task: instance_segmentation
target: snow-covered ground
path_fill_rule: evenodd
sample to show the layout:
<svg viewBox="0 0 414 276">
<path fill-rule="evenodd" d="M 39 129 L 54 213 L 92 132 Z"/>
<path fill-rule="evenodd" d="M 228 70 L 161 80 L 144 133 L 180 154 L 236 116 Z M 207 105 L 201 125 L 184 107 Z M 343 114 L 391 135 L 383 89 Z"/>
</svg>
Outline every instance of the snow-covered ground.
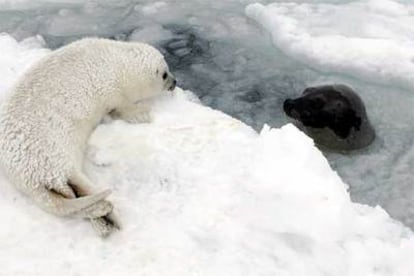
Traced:
<svg viewBox="0 0 414 276">
<path fill-rule="evenodd" d="M 399 222 L 391 219 L 383 209 L 351 202 L 345 183 L 350 184 L 351 198 L 355 201 L 381 206 L 408 225 L 414 227 L 414 179 L 411 173 L 414 167 L 413 128 L 414 110 L 413 27 L 414 9 L 410 1 L 380 0 L 348 1 L 282 1 L 266 6 L 269 1 L 251 5 L 254 1 L 172 1 L 159 2 L 124 0 L 94 1 L 66 0 L 14 1 L 0 0 L 0 30 L 9 34 L 0 35 L 0 102 L 21 72 L 48 51 L 83 36 L 97 35 L 125 40 L 143 40 L 155 44 L 165 55 L 181 86 L 192 90 L 204 103 L 238 119 L 188 100 L 188 95 L 180 91 L 170 98 L 161 99 L 155 106 L 153 124 L 129 125 L 119 121 L 101 125 L 91 138 L 84 169 L 97 185 L 113 189 L 112 199 L 124 224 L 123 230 L 104 241 L 97 238 L 87 222 L 56 218 L 36 208 L 1 177 L 0 207 L 3 226 L 0 230 L 0 275 L 351 275 L 413 275 L 414 267 L 411 260 L 414 247 L 414 234 Z M 244 122 L 259 131 L 265 122 L 274 127 L 280 127 L 288 122 L 281 109 L 284 98 L 298 95 L 306 85 L 335 82 L 349 83 L 361 93 L 379 138 L 369 149 L 348 155 L 325 153 L 332 167 L 339 172 L 344 181 L 332 170 L 324 156 L 312 145 L 312 141 L 290 125 L 275 129 L 265 128 L 258 134 Z M 24 41 L 18 44 L 11 36 Z"/>
</svg>

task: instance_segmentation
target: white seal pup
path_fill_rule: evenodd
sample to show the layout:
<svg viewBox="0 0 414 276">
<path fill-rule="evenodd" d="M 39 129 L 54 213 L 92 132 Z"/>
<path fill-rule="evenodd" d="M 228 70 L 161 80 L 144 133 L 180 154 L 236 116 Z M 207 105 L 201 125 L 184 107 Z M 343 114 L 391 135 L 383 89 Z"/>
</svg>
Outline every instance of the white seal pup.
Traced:
<svg viewBox="0 0 414 276">
<path fill-rule="evenodd" d="M 360 149 L 369 145 L 375 139 L 375 132 L 368 118 L 364 104 L 360 97 L 350 87 L 340 84 L 326 85 L 306 88 L 303 92 L 301 96 L 295 99 L 289 99 L 285 100 L 283 107 L 286 114 L 295 120 L 296 125 L 314 140 L 316 144 L 325 148 L 340 151 L 346 151 Z"/>
<path fill-rule="evenodd" d="M 151 46 L 143 43 L 131 43 L 99 39 L 83 39 L 61 48 L 51 53 L 32 66 L 17 82 L 9 98 L 2 107 L 0 117 L 0 163 L 10 180 L 17 188 L 35 201 L 41 208 L 56 215 L 89 218 L 100 235 L 107 236 L 118 224 L 112 213 L 113 205 L 105 199 L 110 191 L 95 192 L 94 186 L 82 170 L 83 159 L 87 141 L 92 131 L 107 114 L 135 123 L 149 121 L 149 107 L 145 99 L 152 98 L 167 90 L 173 90 L 176 83 L 161 53 Z"/>
</svg>

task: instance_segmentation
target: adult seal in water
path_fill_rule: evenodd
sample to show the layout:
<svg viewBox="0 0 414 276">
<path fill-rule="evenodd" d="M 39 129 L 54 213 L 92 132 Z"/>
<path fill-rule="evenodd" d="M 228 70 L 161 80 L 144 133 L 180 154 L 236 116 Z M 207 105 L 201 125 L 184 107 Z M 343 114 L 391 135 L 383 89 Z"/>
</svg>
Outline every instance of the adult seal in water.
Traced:
<svg viewBox="0 0 414 276">
<path fill-rule="evenodd" d="M 368 118 L 364 104 L 360 97 L 349 86 L 338 84 L 305 88 L 301 96 L 295 99 L 286 99 L 282 107 L 287 115 L 295 120 L 295 124 L 309 136 L 314 139 L 315 143 L 320 146 L 329 149 L 340 151 L 346 151 L 360 149 L 369 145 L 375 139 L 375 132 Z"/>
</svg>

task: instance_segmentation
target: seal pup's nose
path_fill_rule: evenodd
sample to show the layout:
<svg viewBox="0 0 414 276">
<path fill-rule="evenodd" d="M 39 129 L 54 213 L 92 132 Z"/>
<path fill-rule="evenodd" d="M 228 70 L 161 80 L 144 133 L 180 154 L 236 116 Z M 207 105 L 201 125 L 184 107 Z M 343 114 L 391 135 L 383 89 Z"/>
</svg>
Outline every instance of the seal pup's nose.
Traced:
<svg viewBox="0 0 414 276">
<path fill-rule="evenodd" d="M 175 89 L 177 81 L 175 80 L 177 79 L 174 79 L 171 86 L 167 89 L 170 91 L 173 91 Z"/>
</svg>

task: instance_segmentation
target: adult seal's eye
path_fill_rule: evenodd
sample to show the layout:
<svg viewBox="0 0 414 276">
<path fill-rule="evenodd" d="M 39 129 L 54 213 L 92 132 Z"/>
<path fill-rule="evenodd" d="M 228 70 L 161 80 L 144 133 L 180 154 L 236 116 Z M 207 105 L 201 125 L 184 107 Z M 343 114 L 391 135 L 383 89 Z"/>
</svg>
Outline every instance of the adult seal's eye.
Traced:
<svg viewBox="0 0 414 276">
<path fill-rule="evenodd" d="M 167 73 L 165 71 L 164 74 L 163 73 L 162 77 L 164 81 L 167 77 Z"/>
<path fill-rule="evenodd" d="M 343 103 L 341 102 L 337 102 L 336 105 L 337 108 L 341 108 L 345 107 Z"/>
<path fill-rule="evenodd" d="M 314 108 L 315 109 L 320 109 L 324 106 L 324 102 L 323 100 L 319 98 L 316 98 L 312 100 L 311 99 L 309 103 L 310 107 Z"/>
</svg>

